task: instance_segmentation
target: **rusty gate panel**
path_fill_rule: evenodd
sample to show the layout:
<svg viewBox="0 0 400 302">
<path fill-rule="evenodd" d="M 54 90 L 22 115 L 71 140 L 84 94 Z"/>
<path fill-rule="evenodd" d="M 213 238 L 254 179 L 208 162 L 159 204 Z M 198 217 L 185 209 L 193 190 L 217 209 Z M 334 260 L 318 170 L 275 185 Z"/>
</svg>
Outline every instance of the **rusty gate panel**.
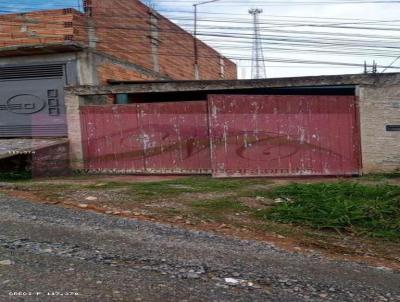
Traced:
<svg viewBox="0 0 400 302">
<path fill-rule="evenodd" d="M 125 106 L 87 106 L 81 108 L 81 117 L 85 168 L 93 170 L 114 170 L 136 172 L 145 172 L 143 148 L 141 137 L 141 132 L 137 117 L 137 109 L 136 105 L 127 105 Z"/>
<path fill-rule="evenodd" d="M 351 96 L 246 96 L 213 95 L 209 97 L 210 132 L 213 175 L 217 177 L 270 176 L 332 175 L 355 175 L 360 173 L 360 142 L 357 121 L 356 98 Z"/>
<path fill-rule="evenodd" d="M 188 102 L 153 103 L 107 106 L 86 106 L 81 108 L 82 131 L 84 148 L 85 168 L 89 169 L 110 170 L 144 173 L 204 174 L 211 173 L 211 167 L 209 137 L 207 109 L 207 101 Z"/>
<path fill-rule="evenodd" d="M 139 112 L 139 119 L 143 137 L 143 141 L 146 171 L 150 173 L 175 173 L 196 174 L 211 173 L 211 168 L 207 112 L 207 101 L 198 101 L 196 102 L 182 102 L 150 103 L 138 104 Z"/>
</svg>

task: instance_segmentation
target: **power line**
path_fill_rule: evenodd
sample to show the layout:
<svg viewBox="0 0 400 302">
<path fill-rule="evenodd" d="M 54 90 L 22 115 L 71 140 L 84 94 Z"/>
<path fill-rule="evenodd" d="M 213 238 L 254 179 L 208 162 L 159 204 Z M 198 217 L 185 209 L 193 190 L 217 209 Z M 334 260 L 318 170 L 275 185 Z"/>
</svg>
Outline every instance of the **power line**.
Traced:
<svg viewBox="0 0 400 302">
<path fill-rule="evenodd" d="M 400 56 L 398 56 L 393 62 L 382 71 L 383 74 L 387 69 L 392 67 L 400 58 Z"/>
<path fill-rule="evenodd" d="M 307 45 L 307 44 L 311 45 L 316 44 L 316 47 L 321 48 L 322 46 L 318 40 L 300 41 L 297 39 L 289 38 L 291 39 L 276 39 L 276 36 L 270 36 L 263 39 L 270 44 L 275 44 L 279 45 L 283 43 L 289 43 L 295 46 Z M 142 32 L 146 29 L 143 28 L 133 27 L 126 28 L 128 27 L 117 27 L 106 27 L 104 28 L 100 27 L 100 29 L 115 29 L 120 28 L 125 30 L 136 31 L 139 33 L 137 34 L 130 34 L 125 37 L 127 38 L 140 36 L 140 32 Z M 328 43 L 324 42 L 325 45 L 331 47 L 344 47 L 343 43 L 337 43 L 338 40 L 334 40 L 335 42 Z M 251 37 L 244 36 L 238 35 L 233 35 L 230 37 L 234 38 L 247 39 L 250 41 Z M 357 46 L 363 46 L 366 51 L 371 45 L 362 44 Z M 203 34 L 206 36 L 213 37 L 215 34 Z M 390 47 L 387 49 L 393 49 L 397 50 L 397 47 Z M 40 36 L 45 38 L 48 37 L 58 37 L 56 36 Z M 386 54 L 373 53 L 373 55 L 384 55 Z M 395 56 L 390 53 L 386 53 L 387 56 Z M 181 32 L 173 31 L 168 31 L 176 33 L 181 34 Z M 374 48 L 386 48 L 383 46 L 379 46 Z M 358 54 L 362 55 L 364 53 L 353 53 L 351 54 Z M 349 44 L 347 40 L 345 44 Z M 164 32 L 163 29 L 159 31 Z M 219 37 L 221 35 L 215 35 Z M 272 42 L 275 40 L 276 42 Z M 187 33 L 182 33 L 185 34 Z M 242 43 L 244 42 L 239 42 Z M 349 48 L 351 47 L 346 47 Z"/>
</svg>

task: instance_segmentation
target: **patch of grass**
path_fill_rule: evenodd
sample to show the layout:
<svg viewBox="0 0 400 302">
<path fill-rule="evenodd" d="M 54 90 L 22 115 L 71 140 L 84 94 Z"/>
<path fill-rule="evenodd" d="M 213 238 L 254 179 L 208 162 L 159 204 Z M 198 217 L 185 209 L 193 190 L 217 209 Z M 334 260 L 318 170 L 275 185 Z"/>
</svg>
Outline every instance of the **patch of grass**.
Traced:
<svg viewBox="0 0 400 302">
<path fill-rule="evenodd" d="M 32 179 L 32 175 L 30 172 L 26 171 L 16 171 L 14 172 L 0 172 L 0 181 L 19 181 L 30 180 Z"/>
<path fill-rule="evenodd" d="M 397 170 L 391 173 L 384 173 L 372 174 L 368 174 L 362 177 L 363 179 L 372 180 L 380 180 L 391 179 L 395 179 L 400 178 L 400 170 Z"/>
<path fill-rule="evenodd" d="M 154 183 L 145 183 L 139 184 L 144 186 L 149 185 L 164 185 L 169 187 L 178 186 L 182 186 L 183 190 L 190 188 L 189 192 L 219 192 L 234 191 L 243 189 L 250 185 L 257 183 L 266 183 L 266 180 L 233 179 L 215 179 L 208 176 L 199 176 L 195 177 L 189 177 L 181 179 L 160 182 Z"/>
<path fill-rule="evenodd" d="M 241 194 L 241 196 L 246 197 L 256 198 L 258 197 L 271 198 L 271 191 L 269 190 L 254 190 L 250 191 L 246 191 Z"/>
<path fill-rule="evenodd" d="M 218 222 L 227 222 L 225 214 L 229 214 L 233 212 L 243 212 L 249 209 L 239 201 L 232 198 L 220 198 L 220 199 L 201 201 L 195 201 L 191 203 L 192 207 L 192 214 L 201 219 Z"/>
<path fill-rule="evenodd" d="M 347 232 L 390 239 L 400 239 L 400 187 L 392 185 L 362 185 L 350 182 L 339 182 L 337 183 L 293 184 L 277 188 L 270 193 L 272 198 L 281 198 L 288 201 L 279 204 L 269 209 L 259 211 L 255 214 L 260 218 L 286 223 L 292 223 L 308 226 L 319 229 L 331 229 L 340 232 Z"/>
<path fill-rule="evenodd" d="M 192 206 L 198 208 L 214 212 L 215 211 L 234 210 L 238 211 L 242 211 L 248 209 L 247 207 L 240 202 L 236 200 L 228 198 L 224 198 L 220 199 L 203 201 L 196 201 L 192 203 Z"/>
<path fill-rule="evenodd" d="M 140 199 L 144 199 L 164 197 L 169 198 L 185 193 L 197 193 L 220 192 L 233 192 L 245 190 L 247 186 L 257 183 L 261 183 L 265 184 L 266 180 L 250 180 L 228 179 L 215 179 L 205 176 L 198 176 L 196 177 L 189 177 L 175 180 L 151 182 L 132 183 L 116 182 L 108 182 L 101 186 L 93 185 L 86 186 L 85 188 L 98 190 L 111 189 L 125 188 L 136 197 Z"/>
</svg>

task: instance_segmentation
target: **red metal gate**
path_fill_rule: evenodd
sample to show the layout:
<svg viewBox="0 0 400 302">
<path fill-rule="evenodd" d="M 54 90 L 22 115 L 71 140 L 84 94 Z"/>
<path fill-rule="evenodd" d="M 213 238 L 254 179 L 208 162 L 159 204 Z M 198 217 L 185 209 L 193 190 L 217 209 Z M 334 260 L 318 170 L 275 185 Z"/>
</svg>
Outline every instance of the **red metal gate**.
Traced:
<svg viewBox="0 0 400 302">
<path fill-rule="evenodd" d="M 154 103 L 108 106 L 88 106 L 81 108 L 85 168 L 133 173 L 212 174 L 216 177 L 327 175 L 352 175 L 360 173 L 360 144 L 357 117 L 356 98 L 351 96 L 238 96 L 216 95 L 209 97 L 208 106 L 206 101 Z"/>
<path fill-rule="evenodd" d="M 214 177 L 273 176 L 323 175 L 350 175 L 359 174 L 360 164 L 360 146 L 355 97 L 349 96 L 260 96 L 216 95 L 209 97 L 209 102 L 212 168 Z"/>
<path fill-rule="evenodd" d="M 145 172 L 144 158 L 144 154 L 137 115 L 137 106 L 87 106 L 81 108 L 81 116 L 83 143 L 83 148 L 85 164 L 85 169 L 118 170 L 128 170 L 134 172 Z"/>
<path fill-rule="evenodd" d="M 115 170 L 136 173 L 162 173 L 207 174 L 211 173 L 211 168 L 207 111 L 207 102 L 203 101 L 193 102 L 154 103 L 108 106 L 86 106 L 81 108 L 81 115 L 85 164 L 85 169 Z"/>
</svg>

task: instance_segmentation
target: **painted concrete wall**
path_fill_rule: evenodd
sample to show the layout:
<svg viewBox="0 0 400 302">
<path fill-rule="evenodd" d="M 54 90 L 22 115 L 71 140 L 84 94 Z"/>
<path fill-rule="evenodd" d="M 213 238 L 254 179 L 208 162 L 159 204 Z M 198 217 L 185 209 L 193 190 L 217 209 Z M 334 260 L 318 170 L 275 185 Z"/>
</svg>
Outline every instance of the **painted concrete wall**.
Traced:
<svg viewBox="0 0 400 302">
<path fill-rule="evenodd" d="M 65 98 L 67 116 L 68 134 L 69 144 L 70 164 L 72 169 L 78 170 L 83 168 L 83 162 L 82 139 L 82 134 L 80 116 L 79 106 L 81 105 L 81 97 L 73 94 L 66 93 Z"/>
</svg>

